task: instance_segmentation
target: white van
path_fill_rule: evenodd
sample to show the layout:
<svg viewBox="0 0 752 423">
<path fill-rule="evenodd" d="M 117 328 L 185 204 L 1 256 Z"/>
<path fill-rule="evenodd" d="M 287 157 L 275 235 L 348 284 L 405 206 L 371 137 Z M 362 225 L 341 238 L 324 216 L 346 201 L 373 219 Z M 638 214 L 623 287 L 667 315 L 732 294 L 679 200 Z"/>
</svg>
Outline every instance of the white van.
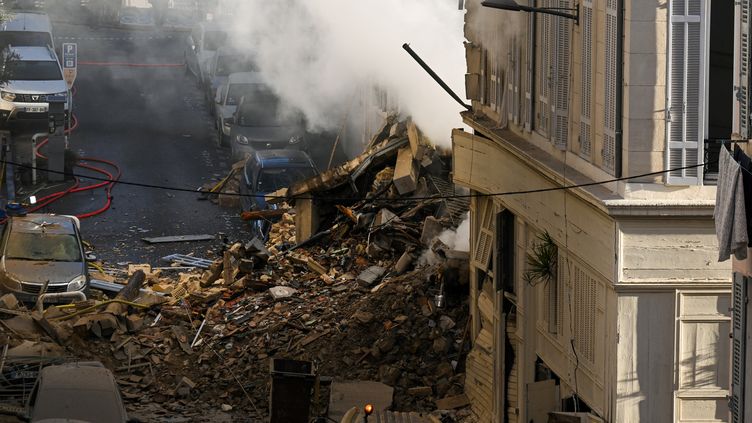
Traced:
<svg viewBox="0 0 752 423">
<path fill-rule="evenodd" d="M 54 43 L 52 33 L 52 26 L 49 18 L 46 13 L 26 12 L 11 12 L 6 20 L 0 26 L 0 46 L 35 47 L 50 47 L 54 49 Z"/>
</svg>

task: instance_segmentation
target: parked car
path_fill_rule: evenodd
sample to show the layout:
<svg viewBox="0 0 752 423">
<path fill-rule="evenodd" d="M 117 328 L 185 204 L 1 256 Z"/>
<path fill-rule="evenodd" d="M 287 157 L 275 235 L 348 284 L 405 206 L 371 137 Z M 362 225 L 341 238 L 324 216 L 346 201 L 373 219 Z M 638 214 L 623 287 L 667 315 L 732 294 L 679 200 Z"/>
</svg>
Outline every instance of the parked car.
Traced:
<svg viewBox="0 0 752 423">
<path fill-rule="evenodd" d="M 47 214 L 30 214 L 26 215 L 10 217 L 4 228 L 0 245 L 0 291 L 13 293 L 20 301 L 35 302 L 44 284 L 48 282 L 45 293 L 79 292 L 87 292 L 90 280 L 80 232 L 80 221 L 72 216 Z"/>
<path fill-rule="evenodd" d="M 217 89 L 226 82 L 230 74 L 246 72 L 257 72 L 258 69 L 253 58 L 250 54 L 226 47 L 221 47 L 212 58 L 207 66 L 207 74 L 203 84 L 206 99 L 210 104 L 212 114 L 214 114 L 214 100 L 216 95 Z"/>
<path fill-rule="evenodd" d="M 228 144 L 230 138 L 231 124 L 233 116 L 241 99 L 246 96 L 252 96 L 259 92 L 265 92 L 269 90 L 264 84 L 259 74 L 255 72 L 230 73 L 226 82 L 218 88 L 214 98 L 215 118 L 215 126 L 217 129 L 218 145 L 223 146 Z"/>
<path fill-rule="evenodd" d="M 0 46 L 17 46 L 24 47 L 29 46 L 46 47 L 50 47 L 54 48 L 54 40 L 52 34 L 52 27 L 48 15 L 40 12 L 20 12 L 9 14 L 7 19 L 0 26 Z"/>
<path fill-rule="evenodd" d="M 265 195 L 318 175 L 318 171 L 308 154 L 302 151 L 294 150 L 260 150 L 254 152 L 248 158 L 243 169 L 243 175 L 239 191 L 241 195 L 241 211 L 262 210 L 275 207 L 267 204 L 265 200 Z M 271 224 L 271 220 L 258 220 L 251 223 L 252 235 L 266 240 Z"/>
<path fill-rule="evenodd" d="M 48 96 L 65 97 L 65 110 L 67 114 L 72 108 L 72 96 L 68 96 L 68 86 L 63 78 L 62 69 L 55 53 L 51 47 L 12 47 L 9 51 L 12 55 L 3 58 L 2 64 L 8 75 L 8 82 L 0 86 L 0 119 L 4 122 L 18 120 L 48 119 Z"/>
<path fill-rule="evenodd" d="M 215 21 L 200 23 L 193 28 L 188 36 L 184 54 L 184 59 L 187 71 L 195 75 L 199 83 L 203 83 L 206 73 L 206 69 L 209 62 L 219 48 L 225 44 L 228 38 L 227 25 Z"/>
<path fill-rule="evenodd" d="M 99 362 L 78 362 L 44 367 L 41 371 L 29 398 L 27 406 L 29 413 L 29 422 L 119 422 L 124 423 L 129 421 L 123 403 L 119 389 L 112 373 Z"/>
<path fill-rule="evenodd" d="M 152 8 L 124 6 L 120 8 L 118 15 L 118 19 L 120 26 L 127 28 L 138 29 L 146 29 L 153 28 L 157 22 Z"/>
<path fill-rule="evenodd" d="M 271 92 L 261 90 L 255 93 L 245 95 L 241 100 L 231 120 L 230 129 L 231 150 L 233 159 L 240 160 L 256 150 L 289 148 L 305 150 L 307 148 L 306 141 L 306 124 L 303 115 L 299 110 L 286 106 Z"/>
</svg>

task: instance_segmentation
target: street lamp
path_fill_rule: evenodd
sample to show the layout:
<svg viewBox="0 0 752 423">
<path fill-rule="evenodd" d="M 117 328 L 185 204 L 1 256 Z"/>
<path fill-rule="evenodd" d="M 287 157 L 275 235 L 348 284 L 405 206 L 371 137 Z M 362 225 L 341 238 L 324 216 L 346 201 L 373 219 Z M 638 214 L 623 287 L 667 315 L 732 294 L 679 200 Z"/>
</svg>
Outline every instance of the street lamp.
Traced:
<svg viewBox="0 0 752 423">
<path fill-rule="evenodd" d="M 540 7 L 521 6 L 514 0 L 484 0 L 480 3 L 486 7 L 504 10 L 515 11 L 520 11 L 547 14 L 566 18 L 574 20 L 577 25 L 579 24 L 579 3 L 573 8 Z"/>
</svg>

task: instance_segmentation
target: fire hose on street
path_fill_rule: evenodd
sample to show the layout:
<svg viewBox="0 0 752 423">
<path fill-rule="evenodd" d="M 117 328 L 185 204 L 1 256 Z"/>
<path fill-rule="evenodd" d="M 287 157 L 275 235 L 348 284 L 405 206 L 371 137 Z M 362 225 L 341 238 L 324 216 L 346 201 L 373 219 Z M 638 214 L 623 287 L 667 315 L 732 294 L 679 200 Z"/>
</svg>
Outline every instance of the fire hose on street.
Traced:
<svg viewBox="0 0 752 423">
<path fill-rule="evenodd" d="M 27 211 L 34 212 L 39 210 L 70 194 L 99 189 L 103 188 L 106 195 L 106 200 L 104 205 L 96 210 L 76 215 L 77 218 L 82 219 L 93 217 L 103 213 L 111 207 L 112 201 L 112 189 L 123 173 L 116 163 L 103 159 L 91 157 L 81 157 L 74 166 L 98 173 L 104 176 L 108 180 L 82 186 L 80 178 L 76 177 L 73 184 L 69 187 L 62 191 L 52 193 L 38 199 Z M 39 150 L 49 142 L 49 138 L 45 138 L 35 147 L 34 154 L 37 158 L 48 159 Z M 63 132 L 67 135 L 73 132 L 79 126 L 79 121 L 74 114 L 72 117 L 72 124 Z M 96 163 L 105 165 L 111 167 L 114 171 L 110 171 L 100 166 L 95 166 L 89 163 Z M 0 223 L 5 223 L 4 218 Z"/>
</svg>

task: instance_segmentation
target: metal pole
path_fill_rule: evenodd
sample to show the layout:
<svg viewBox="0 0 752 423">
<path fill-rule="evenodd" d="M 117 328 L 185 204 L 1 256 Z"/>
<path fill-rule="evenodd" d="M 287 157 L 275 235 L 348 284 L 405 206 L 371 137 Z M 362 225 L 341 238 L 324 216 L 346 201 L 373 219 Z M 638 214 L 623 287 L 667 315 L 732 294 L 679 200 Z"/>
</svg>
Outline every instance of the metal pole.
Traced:
<svg viewBox="0 0 752 423">
<path fill-rule="evenodd" d="M 471 111 L 473 107 L 467 104 L 438 76 L 411 48 L 408 43 L 403 44 L 403 49 L 407 51 L 410 55 L 451 97 L 458 103 L 466 109 Z"/>
<path fill-rule="evenodd" d="M 38 133 L 32 136 L 31 149 L 31 154 L 32 176 L 32 182 L 35 186 L 37 182 L 37 162 L 36 158 L 37 152 L 37 141 L 39 137 L 49 135 L 46 133 Z"/>
</svg>

